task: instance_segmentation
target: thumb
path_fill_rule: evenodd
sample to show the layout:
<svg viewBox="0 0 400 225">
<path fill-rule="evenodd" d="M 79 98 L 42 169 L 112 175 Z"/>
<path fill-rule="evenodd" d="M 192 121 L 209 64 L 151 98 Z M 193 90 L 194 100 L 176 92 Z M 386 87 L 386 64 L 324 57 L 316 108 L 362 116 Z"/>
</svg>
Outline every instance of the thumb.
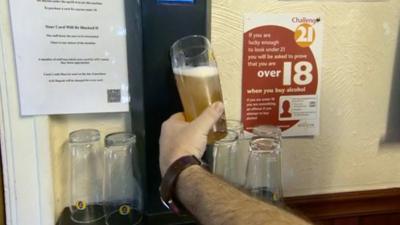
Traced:
<svg viewBox="0 0 400 225">
<path fill-rule="evenodd" d="M 204 110 L 200 116 L 192 122 L 193 126 L 197 127 L 197 128 L 200 132 L 204 134 L 208 134 L 209 131 L 212 127 L 217 121 L 220 118 L 224 111 L 224 106 L 222 102 L 216 102 Z"/>
</svg>

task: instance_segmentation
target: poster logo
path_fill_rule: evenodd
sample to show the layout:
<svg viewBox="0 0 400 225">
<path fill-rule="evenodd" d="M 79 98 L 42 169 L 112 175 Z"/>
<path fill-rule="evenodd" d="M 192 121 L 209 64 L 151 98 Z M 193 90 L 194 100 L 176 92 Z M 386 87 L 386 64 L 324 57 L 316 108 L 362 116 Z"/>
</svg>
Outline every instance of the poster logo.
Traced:
<svg viewBox="0 0 400 225">
<path fill-rule="evenodd" d="M 305 23 L 300 25 L 296 28 L 294 37 L 297 44 L 301 47 L 307 47 L 311 46 L 314 42 L 316 37 L 315 30 L 312 25 Z"/>
</svg>

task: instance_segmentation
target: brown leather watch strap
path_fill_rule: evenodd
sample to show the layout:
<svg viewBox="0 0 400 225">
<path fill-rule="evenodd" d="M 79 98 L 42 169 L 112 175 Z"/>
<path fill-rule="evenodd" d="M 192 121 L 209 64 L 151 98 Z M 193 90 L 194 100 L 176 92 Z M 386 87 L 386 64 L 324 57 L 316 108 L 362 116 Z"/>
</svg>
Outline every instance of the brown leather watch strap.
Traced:
<svg viewBox="0 0 400 225">
<path fill-rule="evenodd" d="M 178 205 L 181 205 L 177 202 L 175 202 L 175 188 L 178 177 L 182 171 L 189 167 L 193 165 L 202 165 L 201 161 L 191 154 L 190 156 L 184 156 L 176 160 L 167 170 L 161 182 L 160 189 L 161 200 L 166 207 L 179 215 L 180 211 Z"/>
</svg>

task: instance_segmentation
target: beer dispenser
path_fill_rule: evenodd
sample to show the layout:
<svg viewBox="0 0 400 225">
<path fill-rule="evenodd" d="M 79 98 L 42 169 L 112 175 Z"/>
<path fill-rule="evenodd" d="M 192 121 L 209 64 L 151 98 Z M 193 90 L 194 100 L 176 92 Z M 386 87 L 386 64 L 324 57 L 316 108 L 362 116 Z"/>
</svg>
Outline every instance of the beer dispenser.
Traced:
<svg viewBox="0 0 400 225">
<path fill-rule="evenodd" d="M 210 18 L 211 0 L 124 0 L 125 4 L 126 37 L 127 43 L 128 71 L 131 98 L 130 107 L 132 126 L 132 131 L 136 137 L 136 150 L 133 154 L 133 173 L 142 191 L 144 210 L 140 214 L 141 218 L 139 225 L 164 225 L 193 224 L 193 218 L 186 216 L 177 216 L 167 210 L 160 201 L 159 187 L 160 183 L 159 160 L 159 136 L 162 122 L 174 113 L 182 110 L 171 66 L 169 52 L 171 45 L 177 40 L 184 36 L 197 34 L 210 37 Z M 71 219 L 70 210 L 66 208 L 58 220 L 57 225 L 73 225 L 82 224 Z M 85 220 L 84 224 L 99 225 L 106 225 L 104 218 L 93 221 Z M 102 213 L 98 209 L 93 213 Z M 111 47 L 113 43 L 109 43 Z"/>
<path fill-rule="evenodd" d="M 171 67 L 169 52 L 170 48 L 174 41 L 184 36 L 194 34 L 210 36 L 211 0 L 125 0 L 125 8 L 127 36 L 128 63 L 131 101 L 130 110 L 132 118 L 132 126 L 137 138 L 137 146 L 139 154 L 135 161 L 139 164 L 140 170 L 139 175 L 144 197 L 145 219 L 145 224 L 188 224 L 193 220 L 189 217 L 178 217 L 168 212 L 166 208 L 161 204 L 159 192 L 160 177 L 159 166 L 159 147 L 158 142 L 162 122 L 174 113 L 182 110 Z"/>
</svg>

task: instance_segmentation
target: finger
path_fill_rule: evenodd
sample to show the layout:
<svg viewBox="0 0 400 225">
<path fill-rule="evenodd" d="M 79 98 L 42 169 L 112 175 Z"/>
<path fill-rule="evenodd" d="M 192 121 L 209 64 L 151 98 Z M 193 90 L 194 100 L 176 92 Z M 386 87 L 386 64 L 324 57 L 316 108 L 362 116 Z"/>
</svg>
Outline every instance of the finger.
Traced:
<svg viewBox="0 0 400 225">
<path fill-rule="evenodd" d="M 222 102 L 216 102 L 211 105 L 211 106 L 204 110 L 202 114 L 196 119 L 191 123 L 198 129 L 199 129 L 199 131 L 205 134 L 207 134 L 212 127 L 221 116 L 223 114 L 224 110 L 224 106 Z"/>
</svg>

